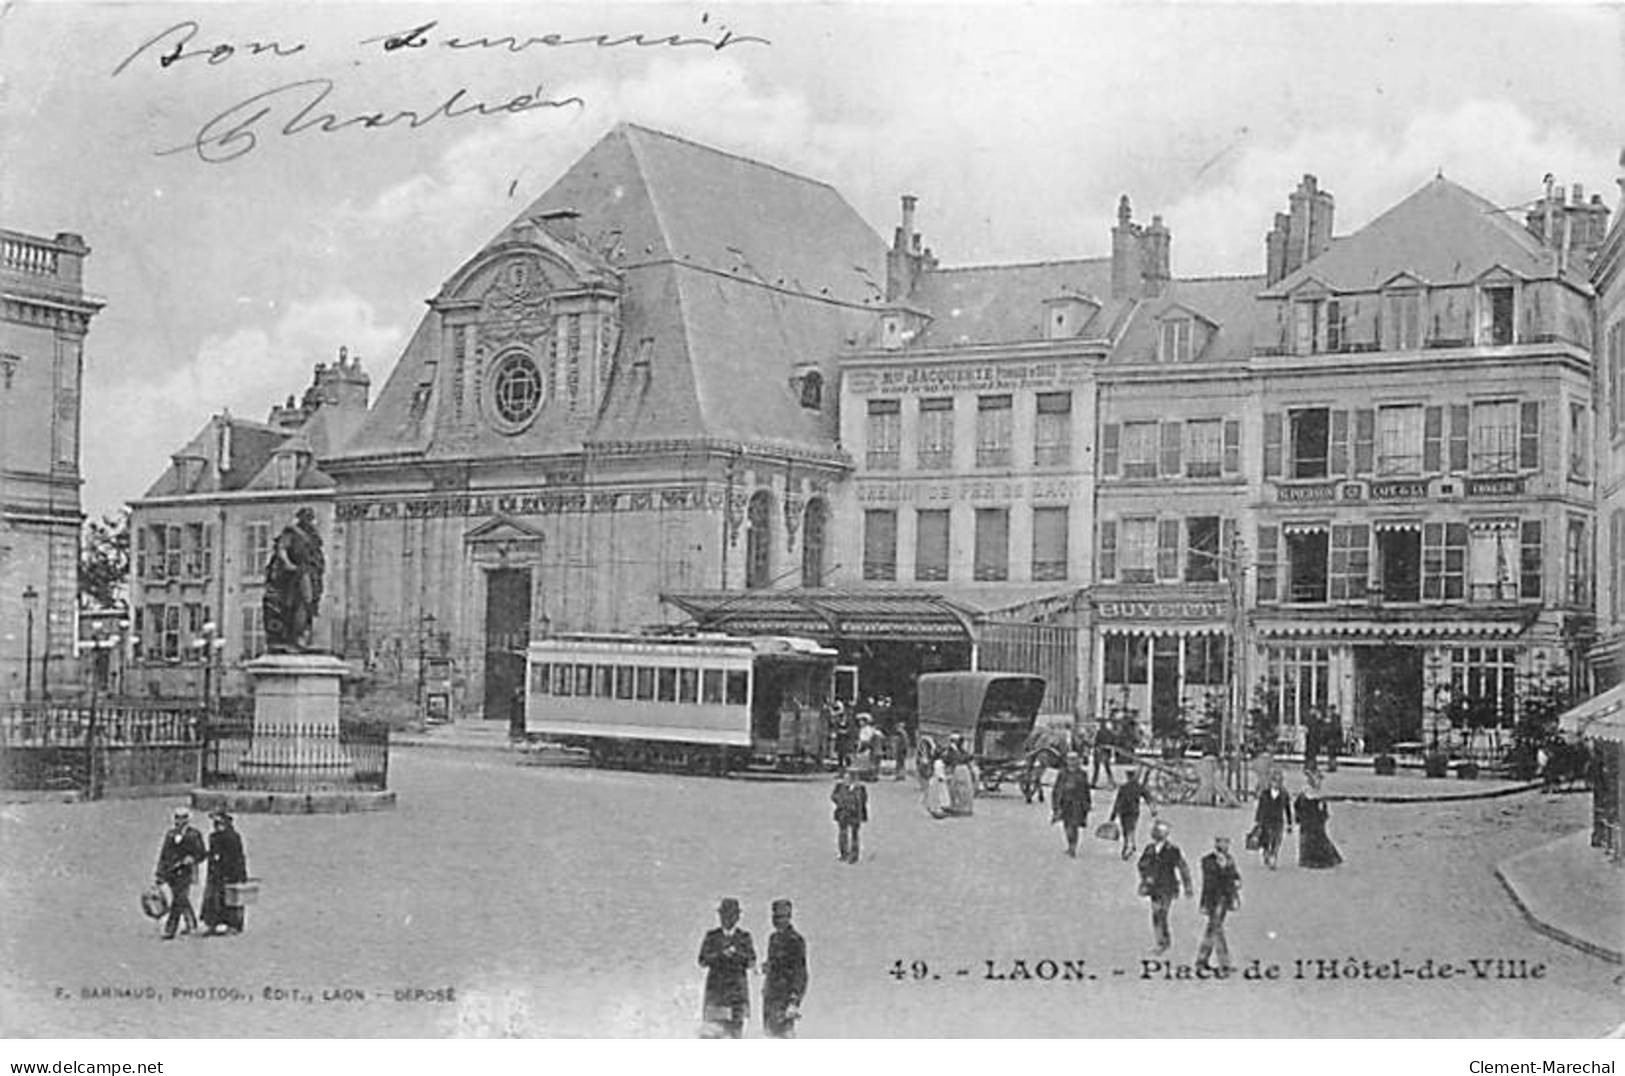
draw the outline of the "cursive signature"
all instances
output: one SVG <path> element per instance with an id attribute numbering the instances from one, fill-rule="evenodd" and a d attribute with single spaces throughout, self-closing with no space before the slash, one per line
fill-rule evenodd
<path id="1" fill-rule="evenodd" d="M 331 79 L 317 78 L 291 82 L 257 94 L 233 105 L 204 123 L 191 141 L 156 153 L 159 157 L 192 151 L 206 163 L 218 164 L 238 160 L 258 147 L 261 134 L 274 133 L 289 137 L 309 131 L 333 133 L 350 128 L 372 130 L 400 125 L 415 130 L 438 120 L 520 113 L 541 109 L 584 108 L 586 103 L 581 97 L 545 98 L 541 84 L 532 92 L 520 94 L 505 101 L 488 103 L 469 99 L 467 89 L 459 88 L 440 104 L 426 112 L 406 109 L 362 112 L 342 118 L 322 106 L 337 84 Z M 274 126 L 278 108 L 298 108 L 279 126 Z"/>

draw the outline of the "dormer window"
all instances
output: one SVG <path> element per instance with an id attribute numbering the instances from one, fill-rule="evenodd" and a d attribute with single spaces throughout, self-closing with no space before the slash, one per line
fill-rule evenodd
<path id="1" fill-rule="evenodd" d="M 1193 354 L 1193 320 L 1188 317 L 1178 317 L 1165 320 L 1161 323 L 1159 347 L 1159 361 L 1166 363 L 1191 361 Z"/>
<path id="2" fill-rule="evenodd" d="M 1339 300 L 1321 298 L 1294 300 L 1292 305 L 1294 353 L 1300 355 L 1341 351 L 1343 342 L 1342 312 Z"/>
<path id="3" fill-rule="evenodd" d="M 1420 290 L 1406 290 L 1390 293 L 1384 297 L 1383 314 L 1383 343 L 1386 350 L 1418 350 L 1423 344 L 1423 296 Z"/>
<path id="4" fill-rule="evenodd" d="M 276 486 L 281 489 L 290 489 L 294 488 L 298 475 L 298 454 L 291 452 L 283 452 L 277 454 L 274 458 Z"/>
<path id="5" fill-rule="evenodd" d="M 1045 301 L 1045 338 L 1049 340 L 1061 340 L 1074 338 L 1081 335 L 1085 327 L 1100 309 L 1100 304 L 1089 298 L 1075 294 L 1064 294 Z"/>
<path id="6" fill-rule="evenodd" d="M 1515 325 L 1516 321 L 1515 286 L 1509 282 L 1484 285 L 1479 294 L 1479 322 L 1478 341 L 1479 345 L 1498 346 L 1513 344 L 1516 339 Z"/>
<path id="7" fill-rule="evenodd" d="M 900 349 L 904 344 L 903 319 L 900 314 L 888 314 L 882 318 L 882 348 L 889 350 Z"/>

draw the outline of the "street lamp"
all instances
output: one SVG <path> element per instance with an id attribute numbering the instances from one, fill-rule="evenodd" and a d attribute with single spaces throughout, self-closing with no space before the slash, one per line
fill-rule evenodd
<path id="1" fill-rule="evenodd" d="M 217 656 L 224 645 L 224 640 L 218 633 L 217 625 L 211 620 L 205 622 L 201 630 L 202 634 L 193 640 L 192 646 L 199 649 L 199 658 L 203 666 L 202 693 L 202 704 L 206 711 L 211 703 L 211 681 Z"/>
<path id="2" fill-rule="evenodd" d="M 28 585 L 22 594 L 26 615 L 25 681 L 25 701 L 32 700 L 32 672 L 34 629 L 34 616 L 39 594 L 32 585 Z"/>

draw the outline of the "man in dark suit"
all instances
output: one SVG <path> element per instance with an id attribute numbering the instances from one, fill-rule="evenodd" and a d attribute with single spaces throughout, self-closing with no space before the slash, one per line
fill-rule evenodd
<path id="1" fill-rule="evenodd" d="M 1062 822 L 1066 840 L 1066 854 L 1075 858 L 1080 830 L 1087 827 L 1091 800 L 1091 787 L 1087 775 L 1083 772 L 1081 755 L 1075 750 L 1066 752 L 1064 767 L 1056 778 L 1051 794 L 1052 822 Z"/>
<path id="2" fill-rule="evenodd" d="M 762 968 L 765 978 L 762 997 L 765 1032 L 770 1038 L 794 1038 L 800 1007 L 808 985 L 805 941 L 791 924 L 792 906 L 791 900 L 781 899 L 772 902 L 772 923 L 775 931 L 770 935 L 767 956 Z"/>
<path id="3" fill-rule="evenodd" d="M 1203 857 L 1201 864 L 1203 883 L 1199 906 L 1207 918 L 1207 927 L 1196 955 L 1196 963 L 1199 967 L 1208 966 L 1209 957 L 1216 953 L 1220 967 L 1228 970 L 1231 966 L 1224 926 L 1226 915 L 1240 906 L 1241 881 L 1238 868 L 1230 852 L 1230 838 L 1223 836 L 1216 836 L 1213 851 Z"/>
<path id="4" fill-rule="evenodd" d="M 1131 768 L 1126 771 L 1125 782 L 1117 788 L 1110 820 L 1120 824 L 1122 841 L 1121 859 L 1129 860 L 1136 848 L 1136 833 L 1141 803 L 1154 804 L 1152 796 L 1138 775 L 1137 770 Z"/>
<path id="5" fill-rule="evenodd" d="M 868 804 L 867 789 L 856 780 L 851 767 L 846 767 L 842 772 L 831 794 L 831 801 L 834 805 L 833 817 L 838 827 L 838 850 L 841 861 L 851 864 L 858 863 L 860 854 L 860 826 L 868 820 Z"/>
<path id="6" fill-rule="evenodd" d="M 1156 942 L 1155 953 L 1162 954 L 1172 945 L 1168 925 L 1168 912 L 1181 887 L 1188 898 L 1193 895 L 1190 872 L 1180 849 L 1169 841 L 1170 826 L 1160 819 L 1152 825 L 1151 841 L 1139 859 L 1140 893 L 1152 901 L 1152 924 Z"/>
<path id="7" fill-rule="evenodd" d="M 155 872 L 155 882 L 168 887 L 171 891 L 170 910 L 164 927 L 163 940 L 174 938 L 178 925 L 185 919 L 185 933 L 192 933 L 198 921 L 189 899 L 197 864 L 206 859 L 207 851 L 201 833 L 190 825 L 190 810 L 185 807 L 177 807 L 173 813 L 172 829 L 165 834 Z"/>
<path id="8" fill-rule="evenodd" d="M 703 938 L 697 962 L 707 969 L 704 997 L 702 1036 L 712 1038 L 719 1037 L 740 1038 L 749 1013 L 749 992 L 747 974 L 757 961 L 752 940 L 748 932 L 738 926 L 741 908 L 737 899 L 730 897 L 721 900 L 718 910 L 720 927 L 711 929 Z"/>
<path id="9" fill-rule="evenodd" d="M 1275 870 L 1284 832 L 1291 829 L 1293 822 L 1292 803 L 1290 795 L 1284 789 L 1280 772 L 1272 769 L 1266 786 L 1259 793 L 1255 811 L 1255 828 L 1258 838 L 1258 846 L 1266 866 Z"/>

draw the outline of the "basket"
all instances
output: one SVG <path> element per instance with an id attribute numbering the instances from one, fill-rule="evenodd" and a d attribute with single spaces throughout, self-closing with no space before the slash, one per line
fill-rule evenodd
<path id="1" fill-rule="evenodd" d="M 258 898 L 260 885 L 258 879 L 250 879 L 244 882 L 234 883 L 227 883 L 224 888 L 224 900 L 227 907 L 239 908 L 256 903 Z"/>

